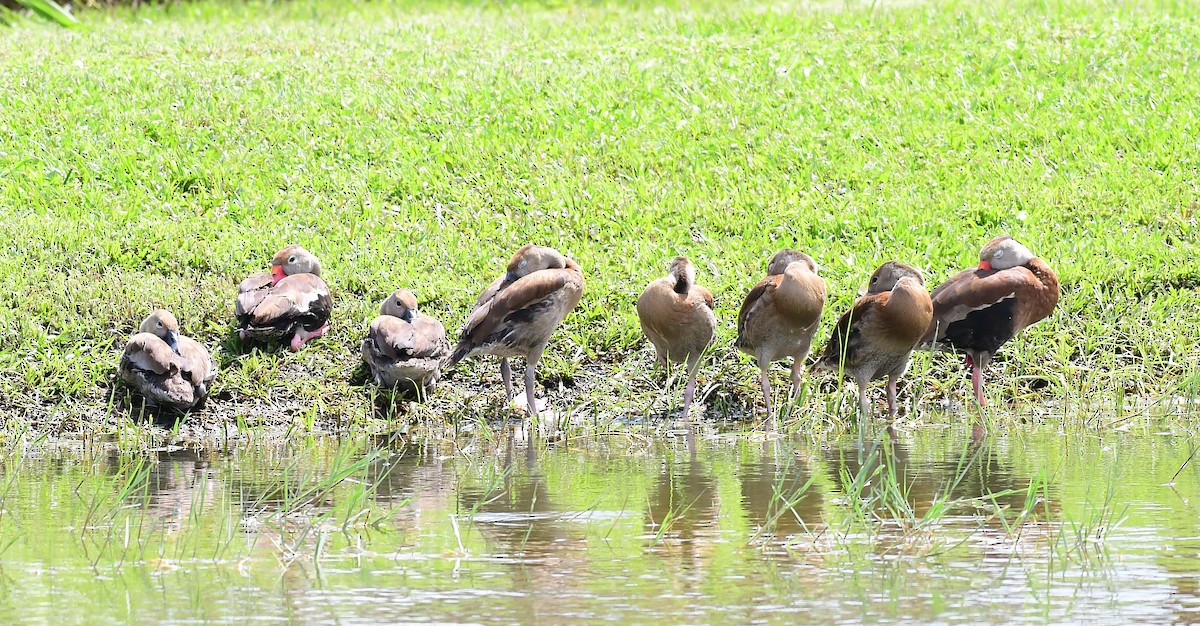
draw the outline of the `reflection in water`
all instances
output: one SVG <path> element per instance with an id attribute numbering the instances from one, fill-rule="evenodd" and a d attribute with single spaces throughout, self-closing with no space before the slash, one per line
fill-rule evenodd
<path id="1" fill-rule="evenodd" d="M 873 435 L 862 437 L 843 447 L 832 447 L 825 450 L 825 458 L 831 480 L 849 497 L 886 501 L 898 492 L 883 493 L 891 483 L 895 485 L 916 518 L 925 518 L 936 504 L 950 504 L 946 513 L 954 515 L 973 515 L 988 507 L 1006 507 L 1013 511 L 1021 511 L 1026 505 L 1032 477 L 1020 475 L 1003 463 L 988 438 L 964 440 L 957 449 L 944 449 L 914 459 L 910 445 L 897 441 L 895 433 L 887 429 Z M 1038 497 L 1036 511 L 1051 514 L 1059 507 L 1054 499 L 1041 499 L 1046 493 L 1038 489 L 1032 496 Z M 855 484 L 861 487 L 853 493 Z"/>
<path id="2" fill-rule="evenodd" d="M 128 494 L 128 500 L 142 506 L 148 515 L 171 524 L 171 529 L 178 529 L 183 520 L 192 514 L 193 508 L 201 510 L 211 502 L 220 485 L 209 470 L 209 463 L 198 450 L 187 448 L 172 448 L 152 452 L 153 459 L 110 453 L 104 461 L 105 472 L 118 478 L 118 488 Z"/>
<path id="3" fill-rule="evenodd" d="M 661 464 L 647 495 L 645 519 L 646 536 L 656 539 L 665 564 L 670 563 L 684 573 L 705 568 L 710 555 L 718 524 L 719 504 L 716 481 L 711 474 L 711 466 L 701 462 L 686 446 L 683 450 L 665 445 L 661 453 Z"/>
<path id="4" fill-rule="evenodd" d="M 244 614 L 281 615 L 303 622 L 490 621 L 568 621 L 655 617 L 672 622 L 744 621 L 758 615 L 789 621 L 1033 621 L 1134 620 L 1189 623 L 1200 619 L 1200 473 L 1193 467 L 1167 485 L 1192 448 L 1162 440 L 1029 437 L 1026 441 L 973 440 L 968 432 L 874 432 L 819 442 L 780 434 L 714 435 L 688 427 L 667 438 L 611 437 L 551 444 L 503 430 L 491 441 L 314 439 L 218 452 L 186 449 L 91 458 L 61 452 L 4 464 L 0 478 L 0 622 L 10 617 L 118 620 L 233 620 Z M 1032 501 L 1034 513 L 1018 522 L 1017 514 Z M 77 590 L 71 599 L 58 598 L 61 589 Z"/>
<path id="5" fill-rule="evenodd" d="M 815 488 L 812 473 L 802 462 L 803 455 L 791 441 L 774 438 L 762 441 L 752 453 L 748 453 L 740 466 L 742 502 L 749 517 L 762 532 L 782 537 L 808 531 L 811 524 L 820 522 L 823 500 L 819 489 Z M 749 448 L 754 446 L 748 442 L 744 445 Z"/>
<path id="6" fill-rule="evenodd" d="M 564 538 L 558 524 L 546 523 L 560 509 L 549 492 L 544 475 L 537 466 L 537 442 L 518 442 L 511 433 L 505 439 L 502 461 L 485 483 L 458 489 L 457 514 L 477 526 L 488 542 L 492 552 L 510 555 L 539 554 Z"/>

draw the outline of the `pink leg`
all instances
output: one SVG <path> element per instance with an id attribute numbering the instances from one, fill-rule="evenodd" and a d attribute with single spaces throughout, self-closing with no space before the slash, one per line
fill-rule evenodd
<path id="1" fill-rule="evenodd" d="M 983 386 L 982 373 L 977 364 L 972 364 L 972 382 L 976 398 L 979 406 L 984 407 L 986 400 L 983 391 Z"/>
<path id="2" fill-rule="evenodd" d="M 791 381 L 792 385 L 791 394 L 791 399 L 794 400 L 799 397 L 802 381 L 803 373 L 803 368 L 804 358 L 797 358 L 794 359 L 791 371 Z"/>
<path id="3" fill-rule="evenodd" d="M 536 358 L 527 363 L 525 374 L 525 387 L 527 403 L 528 407 L 527 411 L 530 416 L 537 417 L 539 412 L 536 402 L 535 391 L 536 393 L 536 366 L 538 361 Z"/>
<path id="4" fill-rule="evenodd" d="M 872 413 L 871 406 L 867 396 L 867 385 L 869 384 L 869 380 L 863 379 L 856 379 L 857 383 L 859 400 L 860 416 L 863 420 L 869 419 Z"/>
<path id="5" fill-rule="evenodd" d="M 890 417 L 895 418 L 898 412 L 897 399 L 898 392 L 897 389 L 898 378 L 893 376 L 889 378 L 887 385 L 887 398 Z"/>
<path id="6" fill-rule="evenodd" d="M 770 416 L 772 411 L 771 402 L 771 398 L 772 392 L 769 377 L 768 369 L 764 368 L 760 370 L 761 374 L 761 380 L 760 382 L 766 408 L 767 415 Z"/>
<path id="7" fill-rule="evenodd" d="M 694 397 L 695 387 L 699 364 L 699 355 L 687 363 L 689 371 L 689 377 L 684 392 L 684 396 L 683 417 L 688 417 L 690 407 Z"/>
<path id="8" fill-rule="evenodd" d="M 313 332 L 305 332 L 302 328 L 298 328 L 290 342 L 289 348 L 293 351 L 297 351 L 308 341 L 314 338 L 324 335 L 329 329 L 329 324 L 327 322 Z"/>
<path id="9" fill-rule="evenodd" d="M 983 394 L 983 387 L 982 374 L 980 369 L 971 356 L 968 353 L 965 357 L 965 365 L 972 371 L 972 380 L 973 388 L 979 408 L 985 405 L 985 398 Z"/>
<path id="10" fill-rule="evenodd" d="M 514 395 L 511 380 L 511 370 L 509 362 L 507 358 L 502 358 L 500 364 L 501 373 L 502 379 L 505 389 L 506 402 L 511 403 L 513 400 Z"/>
<path id="11" fill-rule="evenodd" d="M 239 329 L 238 334 L 240 342 L 241 341 L 246 341 L 247 337 L 247 332 L 243 329 Z"/>

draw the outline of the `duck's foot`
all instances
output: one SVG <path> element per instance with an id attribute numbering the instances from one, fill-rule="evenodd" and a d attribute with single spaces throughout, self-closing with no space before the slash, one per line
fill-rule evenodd
<path id="1" fill-rule="evenodd" d="M 245 330 L 246 329 L 240 329 L 239 328 L 238 333 L 239 340 L 243 342 L 247 340 L 247 334 Z"/>
<path id="2" fill-rule="evenodd" d="M 531 411 L 528 405 L 528 401 L 526 397 L 522 395 L 518 395 L 513 398 L 512 403 L 516 408 L 525 412 L 530 415 L 537 415 L 544 411 L 547 406 L 547 401 L 544 399 L 535 399 L 535 406 Z"/>
<path id="3" fill-rule="evenodd" d="M 308 341 L 314 338 L 324 335 L 329 329 L 328 321 L 317 329 L 310 332 L 306 331 L 301 328 L 297 329 L 290 342 L 289 347 L 291 351 L 298 351 Z"/>

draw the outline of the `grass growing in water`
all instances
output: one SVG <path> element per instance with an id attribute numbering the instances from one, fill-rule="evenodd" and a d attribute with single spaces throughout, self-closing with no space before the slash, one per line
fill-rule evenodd
<path id="1" fill-rule="evenodd" d="M 687 254 L 718 299 L 719 337 L 699 376 L 714 414 L 738 413 L 756 401 L 756 369 L 732 348 L 737 307 L 775 249 L 793 245 L 815 256 L 829 285 L 827 324 L 853 301 L 855 289 L 880 262 L 894 257 L 924 267 L 932 284 L 975 261 L 979 245 L 998 232 L 1012 232 L 1059 271 L 1065 291 L 1058 312 L 1008 345 L 989 373 L 992 400 L 1055 404 L 1064 416 L 1129 402 L 1124 397 L 1194 397 L 1198 370 L 1197 163 L 1189 104 L 1198 100 L 1195 6 L 1172 3 L 984 2 L 967 5 L 933 2 L 884 9 L 855 3 L 814 7 L 777 3 L 478 7 L 408 3 L 191 4 L 87 14 L 79 33 L 33 24 L 0 37 L 0 208 L 0 300 L 0 409 L 17 430 L 29 422 L 59 432 L 105 418 L 119 346 L 151 306 L 172 308 L 188 333 L 215 348 L 222 367 L 206 417 L 240 423 L 291 422 L 303 429 L 376 415 L 368 394 L 353 384 L 358 342 L 381 299 L 405 285 L 454 333 L 476 295 L 521 242 L 550 244 L 580 260 L 588 282 L 583 301 L 552 341 L 541 371 L 552 406 L 583 408 L 594 420 L 661 412 L 664 405 L 632 307 L 637 294 L 674 254 Z M 232 338 L 231 303 L 238 278 L 262 268 L 274 249 L 301 242 L 323 259 L 336 303 L 332 333 L 298 354 L 242 350 Z M 493 360 L 458 367 L 417 413 L 481 419 L 503 411 Z M 917 356 L 924 398 L 968 393 L 958 363 Z M 795 415 L 838 411 L 846 397 L 827 384 L 816 385 Z"/>

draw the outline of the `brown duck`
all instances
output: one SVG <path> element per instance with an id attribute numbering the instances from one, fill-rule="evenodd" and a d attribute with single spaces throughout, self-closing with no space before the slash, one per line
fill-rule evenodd
<path id="1" fill-rule="evenodd" d="M 688 378 L 684 391 L 683 416 L 687 416 L 694 397 L 697 372 L 702 354 L 714 338 L 716 325 L 713 296 L 708 289 L 695 284 L 695 268 L 688 258 L 680 256 L 673 260 L 667 275 L 649 283 L 637 300 L 636 307 L 642 331 L 655 347 L 657 363 L 665 367 L 668 361 L 686 363 Z"/>
<path id="2" fill-rule="evenodd" d="M 159 309 L 152 312 L 141 324 L 138 332 L 127 343 L 118 366 L 121 379 L 146 399 L 148 405 L 183 410 L 192 408 L 203 402 L 208 392 L 208 387 L 216 376 L 217 366 L 203 345 L 180 333 L 177 319 L 167 310 Z"/>
<path id="3" fill-rule="evenodd" d="M 526 243 L 511 257 L 505 274 L 497 278 L 480 295 L 462 331 L 457 345 L 446 364 L 453 365 L 468 357 L 481 354 L 500 356 L 501 372 L 507 398 L 510 402 L 514 396 L 508 358 L 521 357 L 526 358 L 525 387 L 529 413 L 537 415 L 535 399 L 536 367 L 552 334 L 570 310 L 578 304 L 583 292 L 584 280 L 579 265 L 552 248 Z"/>
<path id="4" fill-rule="evenodd" d="M 936 288 L 931 296 L 935 313 L 923 340 L 936 349 L 952 349 L 965 354 L 966 366 L 971 369 L 973 388 L 977 402 L 982 407 L 985 402 L 982 373 L 1000 347 L 1023 329 L 1049 316 L 1057 304 L 1060 293 L 1058 277 L 1052 269 L 1026 247 L 1006 234 L 993 239 L 981 248 L 979 265 L 959 272 Z"/>
<path id="5" fill-rule="evenodd" d="M 769 367 L 772 362 L 792 356 L 791 377 L 793 397 L 798 392 L 805 362 L 818 327 L 826 298 L 825 281 L 817 275 L 818 266 L 808 254 L 785 248 L 775 254 L 768 265 L 767 275 L 754 286 L 745 298 L 738 317 L 738 333 L 735 346 L 756 359 L 760 372 L 761 387 L 767 412 L 771 413 L 771 385 L 769 377 Z"/>
<path id="6" fill-rule="evenodd" d="M 288 341 L 291 351 L 299 350 L 308 340 L 321 336 L 327 332 L 332 303 L 328 288 L 320 276 L 321 270 L 320 262 L 316 257 L 299 245 L 290 245 L 277 253 L 272 259 L 269 273 L 254 274 L 241 282 L 235 306 L 235 312 L 239 325 L 239 338 L 244 341 L 250 339 L 269 340 L 280 339 Z"/>
<path id="7" fill-rule="evenodd" d="M 921 273 L 911 266 L 895 261 L 889 261 L 878 268 L 871 277 L 866 294 L 858 299 L 850 310 L 838 320 L 823 353 L 814 367 L 829 371 L 842 372 L 857 382 L 861 415 L 868 417 L 872 413 L 867 398 L 867 388 L 870 381 L 886 377 L 889 414 L 895 416 L 897 412 L 897 382 L 905 371 L 912 351 L 924 335 L 933 316 L 933 307 Z"/>
<path id="8" fill-rule="evenodd" d="M 449 353 L 449 345 L 443 325 L 436 319 L 418 312 L 416 295 L 406 289 L 399 289 L 382 303 L 379 316 L 371 322 L 368 333 L 361 346 L 363 358 L 369 367 L 377 384 L 384 386 L 409 388 L 423 394 L 429 392 L 438 379 L 441 361 Z"/>

